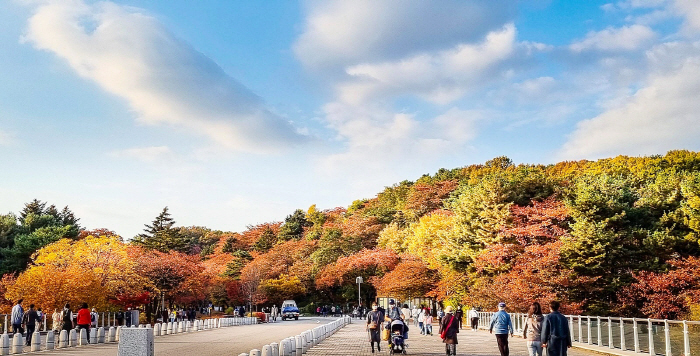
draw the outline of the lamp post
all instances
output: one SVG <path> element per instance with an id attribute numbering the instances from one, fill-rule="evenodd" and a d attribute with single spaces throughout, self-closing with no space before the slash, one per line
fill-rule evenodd
<path id="1" fill-rule="evenodd" d="M 361 276 L 357 276 L 359 277 L 356 277 L 356 282 L 358 285 L 358 309 L 361 305 L 361 291 L 360 287 L 362 282 L 363 284 L 363 279 Z"/>

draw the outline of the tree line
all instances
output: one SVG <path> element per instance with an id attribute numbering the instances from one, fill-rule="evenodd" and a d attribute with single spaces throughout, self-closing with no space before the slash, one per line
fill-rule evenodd
<path id="1" fill-rule="evenodd" d="M 357 296 L 356 276 L 365 278 L 361 297 L 366 304 L 379 294 L 402 298 L 431 296 L 447 304 L 490 308 L 502 300 L 521 312 L 534 301 L 561 300 L 569 312 L 602 315 L 647 316 L 657 318 L 695 318 L 700 297 L 700 153 L 674 150 L 664 155 L 644 157 L 622 156 L 594 161 L 576 161 L 545 165 L 516 165 L 504 156 L 486 162 L 439 172 L 387 187 L 373 198 L 356 200 L 347 207 L 321 210 L 314 206 L 294 211 L 282 221 L 250 226 L 243 232 L 225 232 L 202 227 L 178 227 L 166 207 L 141 234 L 127 241 L 107 229 L 86 231 L 67 207 L 60 211 L 37 200 L 28 203 L 20 213 L 0 216 L 0 294 L 2 307 L 18 297 L 48 308 L 73 299 L 109 308 L 138 304 L 154 312 L 162 304 L 186 306 L 212 302 L 216 305 L 275 304 L 294 297 L 302 304 L 356 302 Z M 78 295 L 77 290 L 90 290 L 92 294 Z"/>

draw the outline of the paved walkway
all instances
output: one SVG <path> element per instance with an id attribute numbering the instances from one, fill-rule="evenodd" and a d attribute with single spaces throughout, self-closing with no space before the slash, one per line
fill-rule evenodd
<path id="1" fill-rule="evenodd" d="M 357 320 L 353 320 L 354 323 L 341 329 L 334 335 L 310 350 L 306 355 L 313 356 L 338 355 L 359 356 L 389 355 L 388 347 L 385 347 L 387 342 L 382 342 L 382 351 L 372 354 L 364 324 Z M 470 330 L 462 329 L 458 336 L 459 343 L 457 347 L 457 354 L 461 356 L 500 356 L 494 335 L 484 331 L 475 332 Z M 445 355 L 445 347 L 438 335 L 428 336 L 420 335 L 419 331 L 413 331 L 418 328 L 412 328 L 409 334 L 407 353 L 411 355 L 419 355 L 430 356 Z M 510 356 L 527 356 L 526 343 L 522 338 L 515 337 L 510 339 Z M 571 348 L 568 354 L 572 356 L 601 355 L 593 352 Z M 437 334 L 436 324 L 433 331 Z"/>
<path id="2" fill-rule="evenodd" d="M 155 356 L 225 356 L 238 355 L 243 352 L 247 353 L 252 349 L 261 349 L 263 345 L 275 342 L 279 343 L 285 337 L 293 336 L 322 324 L 335 320 L 330 318 L 302 318 L 297 321 L 293 320 L 275 323 L 226 327 L 222 328 L 189 333 L 161 336 L 155 338 Z M 28 355 L 53 356 L 86 356 L 90 355 L 109 356 L 117 356 L 117 343 L 106 344 L 90 345 L 78 347 L 32 353 L 27 353 Z"/>

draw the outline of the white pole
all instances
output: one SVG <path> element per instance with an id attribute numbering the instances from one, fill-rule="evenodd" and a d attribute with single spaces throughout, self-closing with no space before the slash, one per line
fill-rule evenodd
<path id="1" fill-rule="evenodd" d="M 653 326 L 652 322 L 650 318 L 647 319 L 648 323 L 648 330 L 649 350 L 649 354 L 652 356 L 656 355 L 655 351 L 653 333 Z"/>
<path id="2" fill-rule="evenodd" d="M 614 349 L 613 330 L 612 324 L 612 320 L 609 316 L 607 319 L 608 323 L 608 329 L 609 345 L 608 345 L 610 349 Z"/>
<path id="3" fill-rule="evenodd" d="M 683 320 L 684 334 L 684 356 L 690 356 L 690 352 L 691 352 L 690 348 L 690 344 L 688 326 L 687 321 Z"/>
<path id="4" fill-rule="evenodd" d="M 670 330 L 668 320 L 664 320 L 664 325 L 665 343 L 665 347 L 666 351 L 665 356 L 672 356 L 671 344 L 670 335 Z"/>
<path id="5" fill-rule="evenodd" d="M 639 353 L 640 351 L 639 339 L 638 328 L 638 324 L 636 318 L 633 318 L 633 327 L 634 341 L 635 353 Z"/>
<path id="6" fill-rule="evenodd" d="M 603 345 L 602 335 L 601 320 L 600 316 L 597 316 L 597 335 L 598 341 L 597 343 L 599 347 L 602 347 Z"/>
<path id="7" fill-rule="evenodd" d="M 624 326 L 624 321 L 622 317 L 620 317 L 620 332 L 621 338 L 620 345 L 621 350 L 625 351 L 626 349 L 625 335 Z"/>

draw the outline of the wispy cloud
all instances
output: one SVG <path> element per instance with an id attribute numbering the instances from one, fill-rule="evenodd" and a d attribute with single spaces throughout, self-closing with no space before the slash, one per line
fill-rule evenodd
<path id="1" fill-rule="evenodd" d="M 589 32 L 585 39 L 573 43 L 568 47 L 575 52 L 581 52 L 589 50 L 610 51 L 623 51 L 636 50 L 641 48 L 645 45 L 650 43 L 656 36 L 653 30 L 646 26 L 635 24 L 636 25 L 626 26 L 618 28 L 610 28 L 600 31 Z"/>
<path id="2" fill-rule="evenodd" d="M 29 21 L 25 40 L 33 44 L 36 48 L 49 51 L 66 60 L 79 75 L 97 83 L 106 91 L 125 99 L 138 115 L 141 122 L 153 125 L 165 124 L 205 136 L 222 146 L 235 151 L 262 152 L 275 151 L 306 140 L 291 124 L 267 110 L 262 99 L 227 74 L 212 60 L 173 35 L 158 20 L 138 9 L 109 2 L 87 3 L 80 0 L 67 0 L 58 2 L 49 2 L 38 6 Z"/>

